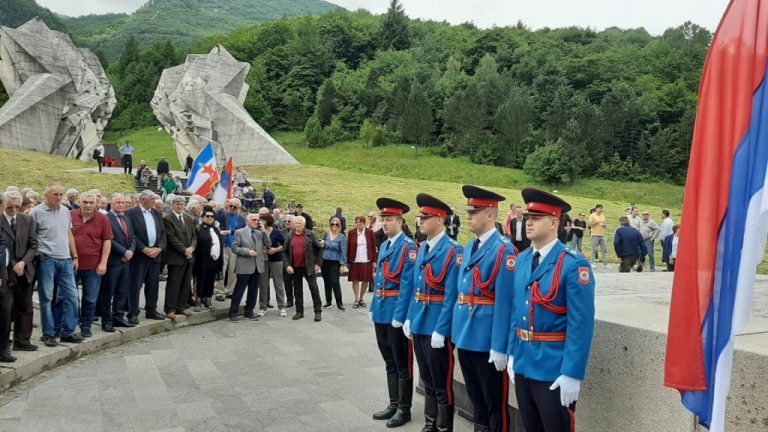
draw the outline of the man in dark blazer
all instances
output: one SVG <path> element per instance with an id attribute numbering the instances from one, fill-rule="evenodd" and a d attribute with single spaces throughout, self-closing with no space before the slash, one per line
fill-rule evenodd
<path id="1" fill-rule="evenodd" d="M 247 296 L 244 314 L 244 318 L 255 320 L 260 319 L 254 314 L 259 286 L 260 276 L 265 270 L 265 259 L 266 249 L 271 246 L 270 237 L 264 231 L 259 229 L 259 215 L 251 212 L 246 219 L 246 227 L 235 231 L 231 250 L 236 257 L 235 269 L 237 280 L 231 299 L 231 304 L 229 314 L 230 320 L 236 321 L 240 303 L 247 286 Z"/>
<path id="2" fill-rule="evenodd" d="M 313 303 L 315 314 L 315 322 L 321 321 L 322 302 L 319 293 L 316 277 L 320 270 L 322 262 L 322 245 L 313 232 L 305 228 L 305 218 L 301 216 L 296 216 L 293 221 L 294 232 L 286 238 L 284 258 L 287 272 L 293 281 L 296 314 L 292 319 L 297 320 L 304 317 L 303 287 L 302 279 L 307 279 Z"/>
<path id="3" fill-rule="evenodd" d="M 303 217 L 305 220 L 305 228 L 308 230 L 312 231 L 314 227 L 314 223 L 312 217 L 304 211 L 303 205 L 299 203 L 296 207 L 296 214 L 299 216 Z"/>
<path id="4" fill-rule="evenodd" d="M 130 287 L 128 297 L 128 323 L 138 324 L 139 302 L 142 285 L 144 285 L 145 315 L 146 319 L 165 320 L 165 315 L 157 313 L 157 306 L 159 294 L 159 281 L 162 264 L 162 258 L 167 245 L 165 227 L 161 213 L 153 208 L 154 200 L 159 197 L 151 190 L 144 190 L 139 197 L 139 205 L 126 211 L 124 216 L 132 222 L 135 235 L 136 250 L 133 258 L 130 262 Z"/>
<path id="5" fill-rule="evenodd" d="M 523 215 L 523 209 L 519 206 L 515 206 L 515 217 L 511 219 L 509 223 L 510 235 L 510 239 L 517 250 L 520 252 L 530 247 L 531 243 L 526 234 L 526 227 L 527 217 Z"/>
<path id="6" fill-rule="evenodd" d="M 36 230 L 33 219 L 25 214 L 18 212 L 22 204 L 22 195 L 18 192 L 7 192 L 3 200 L 4 208 L 3 215 L 0 219 L 0 230 L 8 252 L 8 265 L 2 260 L 3 265 L 6 269 L 6 277 L 1 278 L 6 282 L 7 289 L 6 296 L 11 302 L 11 310 L 0 312 L 0 339 L 7 340 L 6 325 L 9 331 L 13 322 L 13 349 L 17 351 L 34 351 L 39 348 L 30 342 L 33 325 L 32 283 L 35 277 L 35 267 L 34 260 L 38 250 L 38 244 Z"/>
<path id="7" fill-rule="evenodd" d="M 177 197 L 172 200 L 172 211 L 164 218 L 164 222 L 167 240 L 166 259 L 168 267 L 168 275 L 166 286 L 165 304 L 164 309 L 168 318 L 175 321 L 177 312 L 187 317 L 193 313 L 187 308 L 191 289 L 191 281 L 192 265 L 194 261 L 194 253 L 197 243 L 197 234 L 194 219 L 185 212 L 185 198 Z"/>
<path id="8" fill-rule="evenodd" d="M 455 209 L 453 206 L 449 215 L 445 218 L 444 223 L 446 233 L 451 239 L 456 240 L 459 232 L 460 225 L 461 225 L 459 216 L 455 214 Z"/>
<path id="9" fill-rule="evenodd" d="M 8 271 L 6 265 L 8 248 L 2 235 L 0 238 L 0 262 L 4 265 L 0 265 L 0 362 L 7 363 L 11 363 L 16 361 L 15 357 L 11 355 L 11 351 L 9 346 L 10 324 L 10 316 L 12 305 L 12 297 L 7 284 Z"/>
<path id="10" fill-rule="evenodd" d="M 103 278 L 98 300 L 99 311 L 102 321 L 102 330 L 106 332 L 115 332 L 115 327 L 132 327 L 135 325 L 124 321 L 124 309 L 129 290 L 130 279 L 130 263 L 134 255 L 136 247 L 136 237 L 131 220 L 125 217 L 124 212 L 126 201 L 124 194 L 113 194 L 111 201 L 111 211 L 107 214 L 113 234 L 112 244 L 107 264 L 107 271 Z"/>

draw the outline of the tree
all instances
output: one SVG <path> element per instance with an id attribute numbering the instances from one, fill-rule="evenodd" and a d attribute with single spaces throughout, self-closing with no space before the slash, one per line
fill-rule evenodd
<path id="1" fill-rule="evenodd" d="M 400 123 L 400 130 L 403 140 L 408 143 L 414 143 L 423 146 L 430 142 L 434 127 L 434 119 L 431 105 L 423 86 L 418 83 L 414 83 L 411 87 L 411 91 Z"/>
<path id="2" fill-rule="evenodd" d="M 560 138 L 557 142 L 547 144 L 538 148 L 527 156 L 523 169 L 526 174 L 532 177 L 540 179 L 548 183 L 557 184 L 561 182 L 564 175 L 568 172 L 567 157 L 565 147 L 567 144 Z"/>
<path id="3" fill-rule="evenodd" d="M 324 132 L 317 117 L 311 116 L 307 121 L 304 129 L 305 139 L 309 147 L 319 148 L 317 147 L 326 147 L 330 142 L 330 141 Z"/>
<path id="4" fill-rule="evenodd" d="M 335 90 L 333 82 L 331 79 L 327 79 L 318 91 L 317 98 L 317 103 L 315 109 L 315 115 L 323 128 L 330 124 L 334 114 L 336 113 L 336 106 L 334 101 L 335 95 Z"/>
<path id="5" fill-rule="evenodd" d="M 508 90 L 507 98 L 498 109 L 493 120 L 493 129 L 501 144 L 502 151 L 505 155 L 505 161 L 503 165 L 518 168 L 522 168 L 527 152 L 521 148 L 521 142 L 528 132 L 535 115 L 533 111 L 533 101 L 530 95 L 530 90 L 524 87 L 516 86 Z"/>
<path id="6" fill-rule="evenodd" d="M 381 25 L 381 30 L 379 36 L 379 48 L 385 50 L 391 49 L 398 50 L 403 50 L 409 48 L 411 44 L 411 38 L 408 18 L 405 14 L 403 7 L 399 0 L 391 0 L 390 5 Z"/>

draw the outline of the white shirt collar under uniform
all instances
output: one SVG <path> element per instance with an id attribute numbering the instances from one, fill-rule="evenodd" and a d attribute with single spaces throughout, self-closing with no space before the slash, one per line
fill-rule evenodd
<path id="1" fill-rule="evenodd" d="M 435 247 L 438 242 L 442 239 L 442 237 L 446 235 L 445 232 L 446 231 L 442 231 L 432 239 L 431 240 L 427 240 L 426 242 L 430 249 L 428 250 L 432 251 Z"/>
<path id="2" fill-rule="evenodd" d="M 553 240 L 543 247 L 541 249 L 537 250 L 532 246 L 533 250 L 533 253 L 538 252 L 539 252 L 540 256 L 539 260 L 542 262 L 546 256 L 553 248 L 559 240 L 558 238 L 553 239 Z"/>

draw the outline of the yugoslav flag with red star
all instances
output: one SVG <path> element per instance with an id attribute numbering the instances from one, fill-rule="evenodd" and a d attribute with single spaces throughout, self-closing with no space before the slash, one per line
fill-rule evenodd
<path id="1" fill-rule="evenodd" d="M 216 164 L 216 160 L 212 144 L 209 142 L 205 148 L 200 152 L 194 161 L 187 185 L 187 191 L 193 194 L 204 196 L 208 195 L 219 180 L 219 176 Z"/>

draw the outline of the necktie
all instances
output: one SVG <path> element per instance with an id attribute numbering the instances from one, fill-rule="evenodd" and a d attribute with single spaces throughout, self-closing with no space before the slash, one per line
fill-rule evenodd
<path id="1" fill-rule="evenodd" d="M 540 253 L 537 251 L 533 253 L 532 268 L 531 272 L 535 271 L 539 264 Z"/>
<path id="2" fill-rule="evenodd" d="M 479 239 L 475 239 L 475 241 L 473 244 L 472 250 L 471 251 L 471 255 L 474 256 L 478 249 L 480 244 L 480 240 Z"/>
<path id="3" fill-rule="evenodd" d="M 183 228 L 184 226 L 184 224 L 183 215 L 178 215 L 178 219 L 182 226 Z"/>
<path id="4" fill-rule="evenodd" d="M 130 238 L 126 223 L 122 214 L 119 214 L 118 216 L 121 227 L 124 235 L 126 239 L 126 242 L 130 242 Z"/>
<path id="5" fill-rule="evenodd" d="M 254 246 L 256 243 L 256 231 L 257 230 L 253 229 L 251 231 L 251 236 Z"/>
<path id="6" fill-rule="evenodd" d="M 429 251 L 430 251 L 430 247 L 429 243 L 425 242 L 424 245 L 425 243 L 425 256 L 428 255 Z"/>
<path id="7" fill-rule="evenodd" d="M 392 244 L 391 240 L 388 240 L 387 243 L 387 248 L 388 250 L 391 246 L 391 242 Z"/>
<path id="8" fill-rule="evenodd" d="M 13 232 L 15 233 L 16 231 L 16 226 L 15 217 L 12 217 L 10 222 L 10 226 Z"/>

